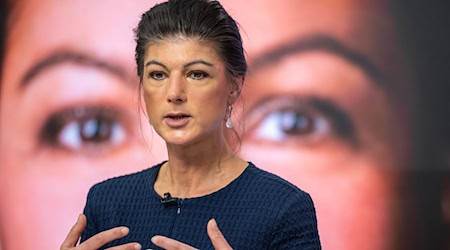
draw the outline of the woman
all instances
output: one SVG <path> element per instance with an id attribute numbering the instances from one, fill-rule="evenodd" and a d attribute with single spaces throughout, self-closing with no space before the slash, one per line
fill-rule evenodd
<path id="1" fill-rule="evenodd" d="M 136 61 L 140 83 L 150 123 L 167 144 L 168 160 L 149 169 L 133 174 L 112 179 L 96 185 L 90 190 L 85 210 L 87 222 L 79 247 L 93 248 L 114 246 L 144 248 L 187 246 L 187 244 L 200 249 L 219 248 L 219 244 L 238 249 L 320 249 L 320 244 L 314 207 L 309 195 L 278 177 L 261 170 L 254 165 L 239 158 L 226 138 L 231 138 L 233 134 L 232 112 L 233 106 L 240 94 L 247 67 L 238 28 L 235 22 L 217 1 L 195 0 L 188 1 L 175 0 L 157 5 L 144 14 L 136 30 Z M 75 246 L 80 230 L 86 222 L 82 215 L 60 249 L 70 249 Z M 226 241 L 220 237 L 219 241 L 212 240 L 222 233 Z M 115 241 L 110 240 L 129 234 Z M 208 235 L 205 230 L 208 223 Z M 154 236 L 160 234 L 168 237 Z"/>

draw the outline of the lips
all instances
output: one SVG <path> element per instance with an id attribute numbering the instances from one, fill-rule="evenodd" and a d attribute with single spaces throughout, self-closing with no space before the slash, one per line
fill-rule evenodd
<path id="1" fill-rule="evenodd" d="M 190 117 L 189 115 L 182 113 L 178 114 L 169 114 L 165 116 L 165 118 L 176 119 L 180 119 L 188 117 Z"/>
<path id="2" fill-rule="evenodd" d="M 186 126 L 189 122 L 191 117 L 189 114 L 185 113 L 178 112 L 176 113 L 169 113 L 164 116 L 164 119 L 167 125 L 172 128 L 180 128 Z"/>

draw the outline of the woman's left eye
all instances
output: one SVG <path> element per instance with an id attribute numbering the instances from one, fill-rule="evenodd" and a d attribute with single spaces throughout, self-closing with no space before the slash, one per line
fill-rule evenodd
<path id="1" fill-rule="evenodd" d="M 193 71 L 188 74 L 188 78 L 189 77 L 195 80 L 200 80 L 205 78 L 209 75 L 208 74 L 202 71 Z"/>
<path id="2" fill-rule="evenodd" d="M 297 143 L 310 143 L 322 141 L 324 139 L 339 138 L 348 141 L 354 141 L 355 137 L 353 123 L 347 114 L 336 105 L 329 101 L 318 98 L 313 98 L 309 100 L 304 100 L 294 97 L 275 97 L 260 103 L 247 115 L 249 129 L 246 133 L 246 137 L 250 140 L 269 143 L 280 143 L 284 142 Z"/>
<path id="3" fill-rule="evenodd" d="M 266 141 L 279 142 L 294 138 L 305 138 L 316 135 L 316 136 L 323 133 L 329 132 L 330 128 L 329 123 L 325 118 L 319 115 L 304 111 L 291 109 L 292 110 L 280 110 L 272 112 L 265 116 L 253 132 L 253 138 Z"/>

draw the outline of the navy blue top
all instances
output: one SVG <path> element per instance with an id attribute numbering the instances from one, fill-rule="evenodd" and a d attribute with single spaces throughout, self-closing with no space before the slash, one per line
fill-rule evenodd
<path id="1" fill-rule="evenodd" d="M 87 217 L 87 227 L 83 233 L 81 242 L 100 232 L 118 226 L 127 226 L 130 230 L 129 235 L 106 245 L 105 248 L 131 242 L 139 242 L 144 248 L 160 249 L 151 243 L 150 238 L 155 235 L 163 235 L 183 242 L 200 249 L 214 249 L 207 234 L 206 225 L 211 218 L 215 218 L 221 231 L 233 249 L 321 249 L 314 206 L 310 196 L 295 186 L 277 176 L 260 169 L 250 163 L 242 174 L 225 187 L 211 194 L 199 197 L 182 199 L 177 203 L 170 205 L 162 205 L 160 196 L 154 191 L 154 184 L 162 163 L 140 172 L 110 179 L 95 185 L 90 189 L 84 213 Z"/>

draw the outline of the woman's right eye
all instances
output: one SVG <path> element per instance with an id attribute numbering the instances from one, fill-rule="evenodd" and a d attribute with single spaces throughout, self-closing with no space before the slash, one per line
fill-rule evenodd
<path id="1" fill-rule="evenodd" d="M 149 74 L 150 78 L 154 79 L 155 80 L 163 80 L 167 77 L 166 76 L 163 72 L 155 71 L 153 72 L 152 72 Z"/>
<path id="2" fill-rule="evenodd" d="M 55 148 L 67 149 L 71 151 L 77 151 L 85 149 L 94 150 L 94 151 L 118 145 L 125 142 L 127 135 L 127 130 L 125 124 L 119 119 L 119 115 L 110 108 L 94 107 L 82 107 L 62 111 L 52 115 L 47 121 L 41 131 L 40 137 L 42 142 Z"/>

